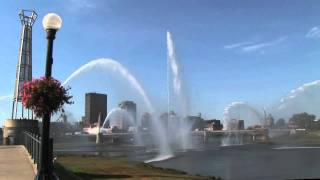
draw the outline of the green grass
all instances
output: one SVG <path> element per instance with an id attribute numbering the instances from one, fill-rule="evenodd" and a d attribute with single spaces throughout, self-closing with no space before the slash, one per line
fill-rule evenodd
<path id="1" fill-rule="evenodd" d="M 214 177 L 209 177 L 194 175 L 189 175 L 185 172 L 172 169 L 167 169 L 155 167 L 149 164 L 128 161 L 122 158 L 114 158 L 98 156 L 62 156 L 58 158 L 57 162 L 55 165 L 55 172 L 61 180 L 86 180 L 119 179 L 132 179 L 155 180 L 175 180 L 182 179 L 202 180 L 217 179 Z"/>

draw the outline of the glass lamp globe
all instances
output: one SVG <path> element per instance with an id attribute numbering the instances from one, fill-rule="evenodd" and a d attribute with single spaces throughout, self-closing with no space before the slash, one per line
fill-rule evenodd
<path id="1" fill-rule="evenodd" d="M 44 29 L 47 30 L 49 29 L 58 30 L 61 28 L 62 24 L 62 20 L 59 15 L 58 15 L 54 13 L 50 13 L 48 14 L 44 17 L 42 22 L 43 24 Z"/>

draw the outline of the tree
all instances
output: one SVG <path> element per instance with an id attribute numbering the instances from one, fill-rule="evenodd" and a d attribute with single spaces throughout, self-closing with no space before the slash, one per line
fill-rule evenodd
<path id="1" fill-rule="evenodd" d="M 284 119 L 282 118 L 281 118 L 277 120 L 275 124 L 275 128 L 282 129 L 286 127 L 286 123 Z"/>
<path id="2" fill-rule="evenodd" d="M 305 112 L 303 113 L 295 114 L 291 117 L 289 121 L 291 125 L 292 124 L 295 125 L 299 128 L 310 129 L 312 129 L 313 123 L 314 125 L 314 121 L 316 118 L 316 116 L 312 114 L 309 114 Z"/>

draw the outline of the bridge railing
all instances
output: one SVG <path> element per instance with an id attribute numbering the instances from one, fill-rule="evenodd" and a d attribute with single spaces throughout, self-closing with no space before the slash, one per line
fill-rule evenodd
<path id="1" fill-rule="evenodd" d="M 39 169 L 40 162 L 41 144 L 41 137 L 39 134 L 28 132 L 24 132 L 23 135 L 23 144 L 27 150 L 34 164 L 36 164 L 38 169 Z M 53 158 L 53 154 L 52 150 L 53 148 L 53 140 L 51 137 L 49 140 L 49 151 L 50 149 L 49 155 L 50 157 L 48 158 L 52 159 Z"/>

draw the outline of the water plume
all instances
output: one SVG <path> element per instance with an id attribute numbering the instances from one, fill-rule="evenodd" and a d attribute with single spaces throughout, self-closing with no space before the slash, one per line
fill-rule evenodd
<path id="1" fill-rule="evenodd" d="M 224 109 L 223 117 L 224 123 L 224 129 L 229 129 L 228 126 L 228 122 L 232 120 L 232 119 L 236 119 L 238 120 L 243 119 L 247 125 L 255 125 L 259 124 L 262 125 L 263 116 L 262 116 L 260 112 L 259 112 L 254 108 L 248 104 L 244 102 L 238 101 L 234 102 L 233 102 Z"/>
<path id="2" fill-rule="evenodd" d="M 100 59 L 93 60 L 83 65 L 71 74 L 63 83 L 63 85 L 65 85 L 71 81 L 78 76 L 85 72 L 90 71 L 93 69 L 98 68 L 103 68 L 106 70 L 108 70 L 118 74 L 119 75 L 123 76 L 124 78 L 128 80 L 129 84 L 133 86 L 135 88 L 142 98 L 149 112 L 152 113 L 154 112 L 154 109 L 146 93 L 139 82 L 138 81 L 125 67 L 115 60 L 111 59 L 104 58 L 100 58 Z"/>
<path id="3" fill-rule="evenodd" d="M 176 52 L 175 46 L 172 35 L 168 30 L 167 33 L 167 44 L 168 66 L 168 96 L 169 100 L 168 104 L 168 108 L 174 110 L 179 114 L 184 117 L 188 115 L 189 111 L 189 101 L 186 90 L 186 87 L 184 83 L 183 78 L 181 67 L 177 57 Z"/>
<path id="4" fill-rule="evenodd" d="M 318 117 L 320 114 L 320 112 L 318 107 L 320 103 L 320 80 L 317 80 L 312 82 L 304 84 L 301 86 L 293 90 L 287 95 L 282 98 L 281 97 L 280 104 L 276 110 L 278 115 L 279 116 L 287 118 L 291 117 L 293 114 L 298 113 L 305 112 L 317 115 Z"/>
<path id="5" fill-rule="evenodd" d="M 170 117 L 170 112 L 173 111 L 181 116 L 179 120 L 178 126 L 174 127 L 174 133 L 178 134 L 183 150 L 191 146 L 191 142 L 189 140 L 188 133 L 191 127 L 191 126 L 185 124 L 184 118 L 189 115 L 189 100 L 186 91 L 186 87 L 184 83 L 181 69 L 176 52 L 175 46 L 172 35 L 168 30 L 167 32 L 167 53 L 168 57 L 167 61 L 167 65 L 168 91 L 168 115 L 169 121 L 174 121 Z"/>

